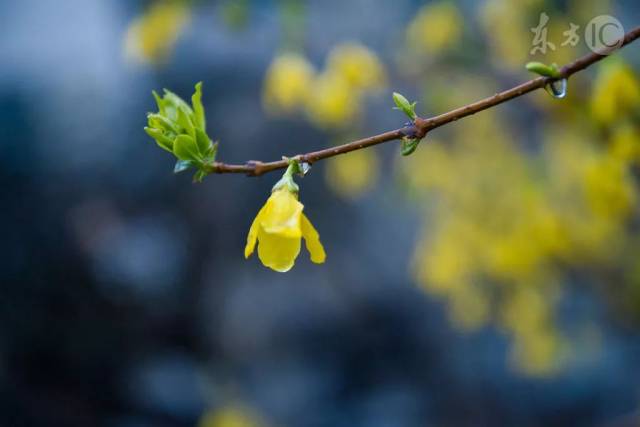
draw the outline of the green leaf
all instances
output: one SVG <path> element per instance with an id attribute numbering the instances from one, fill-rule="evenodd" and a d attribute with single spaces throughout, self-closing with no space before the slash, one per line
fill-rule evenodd
<path id="1" fill-rule="evenodd" d="M 403 156 L 407 156 L 412 154 L 417 148 L 419 144 L 421 141 L 421 139 L 414 139 L 406 137 L 402 139 L 401 146 L 401 153 Z"/>
<path id="2" fill-rule="evenodd" d="M 184 100 L 174 93 L 164 88 L 164 97 L 165 115 L 170 119 L 174 121 L 178 119 L 178 109 L 184 109 L 190 116 L 193 112 L 191 108 Z"/>
<path id="3" fill-rule="evenodd" d="M 175 138 L 173 149 L 173 153 L 181 160 L 201 161 L 201 158 L 197 145 L 194 139 L 187 135 L 180 135 Z"/>
<path id="4" fill-rule="evenodd" d="M 160 147 L 170 152 L 173 152 L 173 141 L 165 135 L 161 129 L 145 127 L 144 129 L 147 134 L 153 138 Z"/>
<path id="5" fill-rule="evenodd" d="M 195 87 L 196 91 L 192 97 L 192 104 L 195 117 L 195 122 L 196 126 L 201 128 L 204 131 L 206 131 L 206 121 L 204 109 L 202 102 L 202 82 L 198 82 Z"/>
<path id="6" fill-rule="evenodd" d="M 165 103 L 168 102 L 176 108 L 182 108 L 180 107 L 187 109 L 187 111 L 191 112 L 191 107 L 180 97 L 171 91 L 167 89 L 164 89 L 164 97 Z"/>
<path id="7" fill-rule="evenodd" d="M 397 92 L 393 92 L 393 98 L 395 105 L 396 103 L 397 108 L 404 112 L 411 120 L 415 120 L 417 118 L 417 114 L 415 112 L 415 107 L 416 103 L 410 103 L 404 96 Z"/>
<path id="8" fill-rule="evenodd" d="M 550 66 L 540 62 L 530 62 L 526 64 L 526 69 L 531 72 L 538 74 L 545 77 L 558 78 L 560 77 L 560 73 L 555 63 Z"/>
<path id="9" fill-rule="evenodd" d="M 164 101 L 154 89 L 152 92 L 152 93 L 157 104 L 159 110 L 159 114 L 160 114 L 164 115 L 165 111 L 164 105 Z"/>
<path id="10" fill-rule="evenodd" d="M 195 133 L 195 129 L 190 117 L 192 115 L 182 107 L 179 107 L 177 111 L 178 111 L 178 117 L 177 122 L 192 138 L 196 137 Z"/>
<path id="11" fill-rule="evenodd" d="M 178 128 L 178 124 L 175 122 L 170 120 L 164 116 L 159 114 L 153 113 L 149 113 L 147 117 L 148 117 L 148 121 L 149 127 L 154 128 L 159 128 L 165 131 L 170 131 L 176 134 L 180 133 Z"/>
<path id="12" fill-rule="evenodd" d="M 174 173 L 180 173 L 194 166 L 194 162 L 187 160 L 178 160 L 175 165 L 174 169 Z"/>
<path id="13" fill-rule="evenodd" d="M 195 130 L 196 140 L 198 147 L 200 153 L 205 157 L 209 156 L 211 152 L 212 146 L 212 142 L 206 133 L 201 129 L 197 127 Z"/>

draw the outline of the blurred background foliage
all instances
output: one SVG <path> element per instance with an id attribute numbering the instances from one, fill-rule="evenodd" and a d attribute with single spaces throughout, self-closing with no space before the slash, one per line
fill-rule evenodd
<path id="1" fill-rule="evenodd" d="M 170 174 L 173 165 L 143 135 L 144 111 L 154 109 L 150 91 L 164 86 L 187 98 L 195 82 L 203 80 L 210 136 L 221 141 L 219 160 L 270 160 L 343 142 L 401 126 L 407 119 L 390 107 L 393 89 L 418 101 L 417 112 L 425 118 L 464 105 L 530 78 L 523 65 L 531 60 L 564 64 L 587 52 L 582 31 L 594 16 L 610 13 L 630 28 L 640 23 L 640 7 L 634 2 L 600 0 L 366 1 L 169 0 L 118 2 L 67 0 L 33 12 L 31 0 L 19 3 L 0 2 L 0 22 L 5 21 L 5 70 L 0 72 L 4 196 L 3 353 L 7 425 L 64 425 L 246 427 L 262 426 L 583 425 L 636 425 L 639 405 L 640 229 L 638 174 L 640 163 L 640 58 L 635 44 L 570 79 L 567 98 L 556 101 L 543 90 L 431 132 L 411 157 L 401 157 L 394 143 L 322 161 L 301 183 L 301 197 L 327 248 L 328 264 L 318 267 L 302 262 L 285 278 L 242 259 L 242 248 L 249 223 L 277 177 L 210 176 L 198 187 Z M 557 48 L 531 56 L 533 32 L 543 12 L 549 16 L 548 37 Z M 46 55 L 28 26 L 53 31 Z M 562 45 L 571 24 L 580 25 L 580 43 Z"/>

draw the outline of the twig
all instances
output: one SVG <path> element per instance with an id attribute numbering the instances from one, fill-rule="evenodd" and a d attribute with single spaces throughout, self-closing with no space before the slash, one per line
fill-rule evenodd
<path id="1" fill-rule="evenodd" d="M 431 130 L 524 95 L 535 90 L 539 89 L 556 80 L 565 79 L 603 59 L 607 56 L 603 53 L 592 52 L 561 68 L 559 78 L 539 77 L 497 94 L 437 116 L 430 118 L 416 118 L 412 125 L 326 149 L 298 155 L 291 157 L 301 162 L 313 163 L 317 161 L 386 142 L 401 139 L 406 136 L 422 138 Z M 212 166 L 212 173 L 243 173 L 249 176 L 259 176 L 268 172 L 287 168 L 289 163 L 286 159 L 270 162 L 250 161 L 245 164 L 229 164 L 221 162 L 215 162 Z M 625 34 L 621 47 L 625 46 L 640 38 L 640 27 L 637 27 Z"/>

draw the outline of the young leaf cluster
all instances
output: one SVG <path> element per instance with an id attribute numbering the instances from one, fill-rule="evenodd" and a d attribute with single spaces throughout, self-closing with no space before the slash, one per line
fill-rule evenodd
<path id="1" fill-rule="evenodd" d="M 216 159 L 218 144 L 213 142 L 206 133 L 206 123 L 202 98 L 202 82 L 195 85 L 195 92 L 191 100 L 191 106 L 174 93 L 165 89 L 162 97 L 154 91 L 153 94 L 158 107 L 158 113 L 148 113 L 148 125 L 145 129 L 146 133 L 153 138 L 160 147 L 176 156 L 174 172 L 179 173 L 192 168 L 196 170 L 194 181 L 201 182 L 203 178 L 213 170 L 212 166 Z"/>
<path id="2" fill-rule="evenodd" d="M 401 93 L 393 92 L 393 99 L 396 105 L 395 109 L 399 110 L 405 113 L 412 123 L 416 120 L 417 116 L 415 109 L 417 102 L 410 103 Z M 403 156 L 411 155 L 417 148 L 422 139 L 411 136 L 406 136 L 402 138 L 401 147 L 401 152 Z"/>

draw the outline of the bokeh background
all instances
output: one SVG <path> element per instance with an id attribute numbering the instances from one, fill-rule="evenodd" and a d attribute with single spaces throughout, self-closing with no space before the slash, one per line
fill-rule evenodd
<path id="1" fill-rule="evenodd" d="M 246 232 L 278 177 L 211 176 L 195 185 L 187 174 L 172 174 L 174 160 L 143 133 L 147 112 L 156 110 L 151 91 L 166 87 L 186 98 L 202 80 L 210 136 L 220 142 L 219 159 L 237 163 L 251 159 L 272 160 L 400 127 L 407 119 L 390 107 L 394 89 L 418 101 L 418 113 L 427 117 L 487 96 L 529 78 L 523 64 L 531 60 L 563 64 L 587 52 L 583 30 L 593 17 L 609 13 L 630 29 L 640 23 L 640 3 L 633 1 L 586 0 L 450 1 L 315 0 L 227 1 L 0 0 L 0 426 L 218 427 L 319 426 L 640 426 L 640 182 L 640 54 L 635 44 L 571 79 L 566 99 L 558 100 L 541 91 L 432 132 L 411 157 L 401 157 L 394 143 L 321 162 L 299 183 L 306 213 L 319 231 L 329 257 L 325 265 L 313 265 L 303 252 L 292 271 L 280 275 L 243 256 Z M 533 35 L 542 13 L 548 15 L 548 51 L 531 55 Z M 565 43 L 571 24 L 579 25 L 579 43 Z"/>

